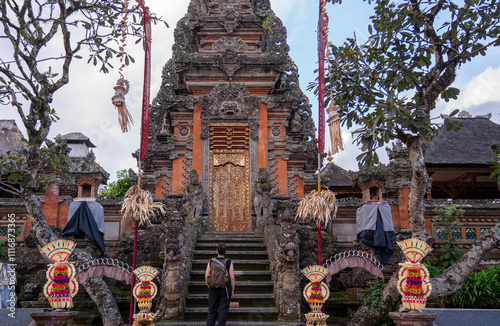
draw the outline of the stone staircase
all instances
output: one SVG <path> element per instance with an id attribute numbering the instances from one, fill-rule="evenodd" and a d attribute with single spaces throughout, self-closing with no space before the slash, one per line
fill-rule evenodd
<path id="1" fill-rule="evenodd" d="M 207 232 L 207 233 L 199 235 L 194 252 L 194 258 L 192 264 L 192 270 L 186 299 L 185 322 L 169 323 L 167 325 L 205 325 L 208 309 L 208 290 L 204 280 L 205 271 L 209 259 L 215 257 L 217 244 L 223 241 L 227 246 L 226 257 L 233 261 L 235 268 L 236 287 L 232 302 L 238 303 L 240 307 L 230 307 L 227 326 L 234 325 L 300 325 L 300 323 L 277 323 L 278 311 L 275 305 L 274 289 L 266 247 L 263 238 L 251 232 Z"/>

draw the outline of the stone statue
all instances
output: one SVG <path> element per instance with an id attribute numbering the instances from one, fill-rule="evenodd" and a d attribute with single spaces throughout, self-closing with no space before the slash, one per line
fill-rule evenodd
<path id="1" fill-rule="evenodd" d="M 302 122 L 302 115 L 303 111 L 302 109 L 298 109 L 295 113 L 292 119 L 290 124 L 291 126 L 291 132 L 301 132 L 303 127 Z"/>
<path id="2" fill-rule="evenodd" d="M 182 313 L 182 301 L 184 294 L 184 283 L 185 255 L 182 245 L 184 242 L 184 235 L 181 225 L 177 223 L 168 226 L 162 222 L 161 229 L 164 233 L 164 261 L 162 279 L 161 295 L 159 299 L 161 315 L 166 318 L 174 318 L 179 317 Z"/>
<path id="3" fill-rule="evenodd" d="M 280 243 L 280 247 L 276 252 L 275 257 L 277 261 L 277 294 L 279 303 L 280 317 L 285 320 L 292 320 L 300 316 L 300 297 L 301 291 L 300 286 L 299 267 L 298 260 L 299 252 L 298 244 L 293 241 Z"/>
<path id="4" fill-rule="evenodd" d="M 187 203 L 186 201 L 187 222 L 190 223 L 201 224 L 203 206 L 204 198 L 202 185 L 199 181 L 199 177 L 197 171 L 193 169 L 189 175 L 189 182 L 187 190 Z"/>
<path id="5" fill-rule="evenodd" d="M 261 167 L 258 173 L 258 177 L 256 181 L 253 199 L 253 207 L 255 212 L 257 216 L 257 228 L 261 229 L 266 225 L 267 221 L 272 215 L 271 187 L 269 180 L 269 175 L 267 171 L 264 167 Z"/>

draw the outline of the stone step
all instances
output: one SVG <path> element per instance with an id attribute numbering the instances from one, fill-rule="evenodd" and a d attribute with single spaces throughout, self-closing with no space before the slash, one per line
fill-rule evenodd
<path id="1" fill-rule="evenodd" d="M 236 283 L 235 291 L 237 294 L 258 293 L 273 293 L 274 285 L 272 281 L 241 281 Z M 191 281 L 188 286 L 188 293 L 193 294 L 202 294 L 207 293 L 208 290 L 205 281 Z"/>
<path id="2" fill-rule="evenodd" d="M 246 271 L 236 270 L 235 275 L 236 282 L 243 281 L 241 282 L 250 281 L 271 281 L 272 275 L 271 271 Z M 203 281 L 205 276 L 205 270 L 193 270 L 191 273 L 191 281 Z"/>
<path id="3" fill-rule="evenodd" d="M 228 321 L 226 326 L 304 326 L 304 323 L 296 322 L 289 322 L 267 321 Z M 180 322 L 160 322 L 154 324 L 157 326 L 206 326 L 206 321 L 184 321 Z M 218 325 L 217 321 L 215 325 Z"/>
<path id="4" fill-rule="evenodd" d="M 237 259 L 232 261 L 236 271 L 241 270 L 241 271 L 246 270 L 263 271 L 270 270 L 269 260 L 253 260 L 249 259 L 247 260 Z M 205 271 L 208 263 L 209 259 L 193 259 L 192 262 L 192 270 L 201 270 Z"/>
<path id="5" fill-rule="evenodd" d="M 240 307 L 275 307 L 275 298 L 273 293 L 257 293 L 249 294 L 237 293 L 232 297 L 231 302 L 237 302 Z M 196 294 L 190 294 L 186 296 L 187 306 L 192 307 L 208 307 L 208 290 L 204 293 Z"/>
<path id="6" fill-rule="evenodd" d="M 266 251 L 231 251 L 226 254 L 226 257 L 232 260 L 268 260 L 268 255 Z M 205 259 L 207 261 L 216 256 L 213 251 L 203 250 L 194 250 L 194 259 L 197 260 Z"/>
<path id="7" fill-rule="evenodd" d="M 197 242 L 212 242 L 216 243 L 223 242 L 233 243 L 244 242 L 262 242 L 264 241 L 263 237 L 254 235 L 253 233 L 243 234 L 228 232 L 226 233 L 214 233 L 206 234 L 208 233 L 198 235 Z"/>
<path id="8" fill-rule="evenodd" d="M 254 322 L 261 321 L 276 321 L 278 311 L 276 307 L 232 307 L 229 309 L 228 320 L 228 325 L 230 321 L 241 321 L 252 322 L 251 325 L 255 325 Z M 186 307 L 185 311 L 186 319 L 189 320 L 206 320 L 208 312 L 208 307 Z"/>
<path id="9" fill-rule="evenodd" d="M 236 243 L 227 243 L 226 246 L 227 248 L 226 253 L 243 250 L 244 251 L 249 251 L 256 250 L 267 251 L 264 243 L 260 242 L 240 242 Z M 196 250 L 209 250 L 214 253 L 218 243 L 213 241 L 211 242 L 204 242 L 202 243 L 198 242 L 195 247 Z"/>

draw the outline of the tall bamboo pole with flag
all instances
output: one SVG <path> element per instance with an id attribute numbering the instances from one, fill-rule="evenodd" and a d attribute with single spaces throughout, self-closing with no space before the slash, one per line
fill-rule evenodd
<path id="1" fill-rule="evenodd" d="M 123 219 L 131 218 L 134 222 L 133 270 L 136 270 L 137 260 L 138 225 L 150 224 L 150 218 L 157 210 L 164 214 L 164 206 L 160 203 L 153 202 L 153 196 L 147 191 L 141 189 L 141 178 L 142 162 L 146 157 L 148 146 L 149 122 L 150 96 L 151 62 L 151 21 L 150 16 L 142 0 L 136 0 L 142 10 L 143 14 L 144 42 L 145 53 L 143 90 L 141 118 L 141 135 L 138 168 L 138 184 L 130 188 L 125 195 L 122 204 L 121 212 L 123 215 Z M 129 325 L 133 325 L 133 316 L 135 305 L 133 294 L 133 290 L 135 285 L 135 277 L 132 276 L 130 309 L 129 318 Z M 124 110 L 119 110 L 119 122 L 130 121 L 123 114 Z M 123 132 L 128 130 L 124 124 L 120 122 Z M 127 10 L 125 10 L 124 24 L 126 29 L 126 20 Z M 125 0 L 125 4 L 129 3 Z"/>
<path id="2" fill-rule="evenodd" d="M 327 0 L 319 0 L 318 40 L 318 61 L 319 65 L 318 74 L 318 109 L 319 113 L 318 124 L 318 186 L 317 191 L 313 190 L 310 194 L 306 195 L 299 203 L 295 220 L 303 221 L 316 221 L 318 229 L 318 265 L 322 265 L 322 237 L 321 232 L 322 228 L 322 224 L 327 224 L 332 217 L 335 217 L 337 209 L 336 198 L 335 194 L 331 190 L 321 190 L 321 155 L 324 151 L 325 145 L 325 115 L 324 102 L 326 85 L 324 72 L 325 52 L 328 42 L 327 34 L 328 28 L 328 18 L 325 7 Z"/>

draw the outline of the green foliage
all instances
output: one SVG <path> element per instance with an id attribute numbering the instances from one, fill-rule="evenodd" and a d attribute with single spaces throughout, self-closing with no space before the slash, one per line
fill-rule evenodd
<path id="1" fill-rule="evenodd" d="M 117 175 L 118 179 L 112 182 L 107 185 L 100 187 L 98 193 L 99 197 L 118 197 L 122 198 L 131 185 L 130 176 L 126 169 L 122 169 L 124 170 L 117 171 Z"/>
<path id="2" fill-rule="evenodd" d="M 493 171 L 490 175 L 490 179 L 496 177 L 497 179 L 498 188 L 500 189 L 500 151 L 499 144 L 492 144 L 491 148 L 497 155 L 496 161 L 491 161 L 487 162 L 493 170 Z"/>
<path id="3" fill-rule="evenodd" d="M 460 290 L 445 298 L 445 302 L 446 306 L 461 308 L 481 308 L 496 309 L 500 308 L 500 266 L 494 266 L 470 274 Z"/>
<path id="4" fill-rule="evenodd" d="M 441 266 L 435 266 L 429 263 L 426 263 L 426 266 L 429 272 L 430 279 L 438 276 L 442 274 L 442 273 L 447 269 Z"/>
<path id="5" fill-rule="evenodd" d="M 452 237 L 449 241 L 444 244 L 440 251 L 442 253 L 440 257 L 439 258 L 440 262 L 440 266 L 447 268 L 454 264 L 457 260 L 459 260 L 463 255 L 460 249 L 456 243 L 456 239 Z"/>
<path id="6" fill-rule="evenodd" d="M 367 283 L 368 287 L 365 291 L 363 295 L 363 305 L 368 305 L 372 307 L 373 311 L 380 311 L 384 314 L 384 309 L 382 309 L 381 300 L 382 302 L 382 294 L 387 284 L 380 280 L 376 280 L 374 281 L 370 281 Z"/>
<path id="7" fill-rule="evenodd" d="M 262 23 L 261 27 L 266 31 L 271 31 L 271 27 L 274 16 L 275 15 L 268 15 L 262 22 Z"/>
<path id="8" fill-rule="evenodd" d="M 350 128 L 356 125 L 357 129 L 353 133 L 356 142 L 363 149 L 363 154 L 358 157 L 360 164 L 370 166 L 377 161 L 375 150 L 396 138 L 407 144 L 416 137 L 432 138 L 438 127 L 431 118 L 431 113 L 440 97 L 446 101 L 457 98 L 460 91 L 452 86 L 458 68 L 476 56 L 485 54 L 488 48 L 500 45 L 498 38 L 500 34 L 500 16 L 498 12 L 498 1 L 471 1 L 472 5 L 468 4 L 459 5 L 450 1 L 403 1 L 373 0 L 375 13 L 371 18 L 371 24 L 367 27 L 370 34 L 367 41 L 360 44 L 355 35 L 347 40 L 341 45 L 331 45 L 330 70 L 327 79 L 327 94 L 332 94 L 326 102 L 334 101 L 339 107 L 339 112 L 343 124 Z M 461 127 L 459 123 L 448 118 L 444 120 L 447 127 L 455 130 Z M 342 3 L 338 0 L 332 0 L 333 3 Z M 313 84 L 309 88 L 317 86 Z"/>
<path id="9" fill-rule="evenodd" d="M 461 258 L 463 254 L 461 253 L 460 249 L 456 243 L 456 239 L 452 235 L 453 229 L 459 228 L 463 225 L 460 222 L 460 218 L 463 217 L 465 211 L 462 209 L 457 209 L 455 205 L 443 205 L 432 210 L 437 214 L 432 219 L 437 229 L 446 234 L 447 241 L 440 250 L 441 254 L 439 258 L 440 262 L 438 267 L 447 268 L 454 264 L 457 260 Z"/>

